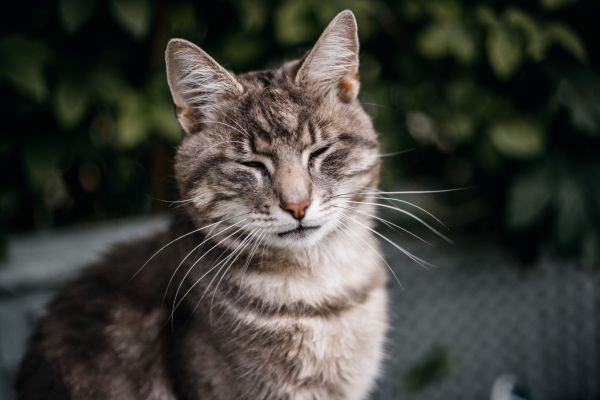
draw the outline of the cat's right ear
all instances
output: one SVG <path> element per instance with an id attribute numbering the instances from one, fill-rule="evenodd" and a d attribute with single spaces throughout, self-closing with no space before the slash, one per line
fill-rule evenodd
<path id="1" fill-rule="evenodd" d="M 233 75 L 221 66 L 210 56 L 191 42 L 181 39 L 171 39 L 168 44 L 165 55 L 167 76 L 168 82 L 175 106 L 176 114 L 180 124 L 186 133 L 194 132 L 194 127 L 204 119 L 209 118 L 219 102 L 229 96 L 236 96 L 243 92 L 243 88 Z"/>
<path id="2" fill-rule="evenodd" d="M 355 16 L 349 9 L 341 12 L 331 21 L 314 46 L 304 59 L 295 76 L 295 83 L 312 87 L 323 92 L 328 92 L 332 90 L 336 90 L 340 98 L 347 103 L 353 101 L 358 95 L 360 84 L 358 68 L 359 64 L 359 43 Z"/>

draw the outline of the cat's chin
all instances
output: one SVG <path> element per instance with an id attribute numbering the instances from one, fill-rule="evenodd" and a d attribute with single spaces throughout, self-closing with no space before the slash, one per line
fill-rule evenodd
<path id="1" fill-rule="evenodd" d="M 267 239 L 269 246 L 280 249 L 301 250 L 313 247 L 321 243 L 327 234 L 328 233 L 326 227 L 322 226 L 311 226 L 309 227 L 298 227 L 298 228 L 283 232 L 271 234 Z"/>

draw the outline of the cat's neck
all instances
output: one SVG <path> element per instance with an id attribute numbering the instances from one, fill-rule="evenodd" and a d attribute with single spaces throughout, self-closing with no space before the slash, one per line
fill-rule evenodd
<path id="1" fill-rule="evenodd" d="M 232 280 L 243 279 L 248 291 L 253 293 L 257 297 L 268 297 L 274 302 L 290 303 L 301 302 L 309 304 L 318 304 L 332 298 L 346 295 L 350 292 L 362 289 L 366 286 L 376 285 L 385 279 L 385 272 L 382 265 L 377 242 L 367 229 L 357 229 L 352 232 L 352 237 L 333 234 L 326 238 L 318 245 L 299 251 L 273 251 L 268 259 L 264 256 L 263 267 L 245 271 L 235 271 L 232 275 Z M 281 270 L 281 265 L 288 265 L 285 270 Z"/>
<path id="2" fill-rule="evenodd" d="M 385 279 L 377 242 L 367 227 L 369 221 L 365 221 L 365 227 L 357 226 L 350 232 L 334 232 L 326 237 L 316 245 L 302 249 L 278 249 L 266 247 L 258 249 L 246 265 L 250 254 L 243 254 L 224 276 L 224 280 L 234 283 L 243 282 L 244 287 L 258 296 L 268 296 L 285 301 L 296 301 L 311 299 L 315 301 L 349 289 L 359 287 L 374 279 Z M 199 228 L 187 218 L 181 215 L 174 220 L 171 231 L 172 239 Z M 179 258 L 197 245 L 198 239 L 181 240 L 187 243 L 178 254 Z M 191 278 L 197 278 L 197 273 L 200 277 L 206 272 L 204 266 L 197 265 Z M 214 261 L 207 257 L 207 265 L 214 265 Z"/>

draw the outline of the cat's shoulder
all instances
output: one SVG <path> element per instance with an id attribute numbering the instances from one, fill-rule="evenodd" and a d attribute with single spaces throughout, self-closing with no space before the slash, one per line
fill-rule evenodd
<path id="1" fill-rule="evenodd" d="M 161 357 L 162 333 L 165 323 L 165 314 L 157 297 L 158 284 L 151 285 L 149 277 L 141 274 L 134 278 L 133 274 L 156 250 L 162 240 L 159 234 L 115 245 L 96 262 L 84 268 L 79 275 L 65 284 L 48 305 L 46 314 L 38 323 L 30 342 L 29 351 L 24 358 L 17 381 L 17 386 L 23 395 L 31 386 L 45 387 L 47 391 L 37 390 L 31 393 L 51 393 L 50 398 L 63 398 L 59 394 L 81 389 L 87 384 L 96 388 L 104 386 L 96 380 L 105 380 L 110 387 L 119 386 L 107 381 L 111 376 L 119 380 L 126 379 L 127 371 L 145 371 L 159 375 L 156 364 L 156 358 Z M 133 382 L 140 377 L 130 377 Z M 74 384 L 82 387 L 77 389 Z"/>

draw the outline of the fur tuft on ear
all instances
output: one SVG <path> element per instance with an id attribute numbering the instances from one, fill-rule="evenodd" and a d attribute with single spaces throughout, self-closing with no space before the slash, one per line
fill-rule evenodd
<path id="1" fill-rule="evenodd" d="M 330 23 L 306 57 L 296 75 L 295 80 L 297 84 L 309 85 L 323 91 L 336 90 L 343 101 L 350 102 L 358 95 L 360 84 L 358 70 L 359 62 L 358 58 L 359 48 L 359 42 L 357 32 L 357 24 L 352 11 L 346 10 L 339 13 Z"/>
<path id="2" fill-rule="evenodd" d="M 168 43 L 165 55 L 168 82 L 173 99 L 178 120 L 186 133 L 191 132 L 198 119 L 207 118 L 214 110 L 217 105 L 224 97 L 241 94 L 244 88 L 233 76 L 206 53 L 191 42 L 181 39 L 172 39 Z"/>

